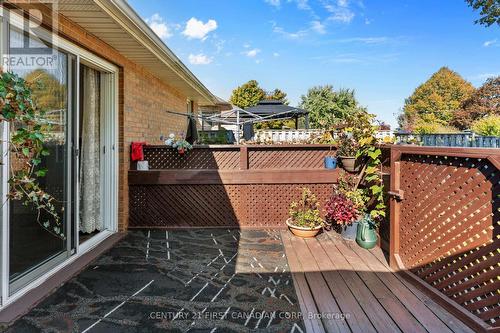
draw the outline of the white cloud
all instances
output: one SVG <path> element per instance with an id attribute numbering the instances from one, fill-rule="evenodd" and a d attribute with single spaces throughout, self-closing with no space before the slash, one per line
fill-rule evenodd
<path id="1" fill-rule="evenodd" d="M 311 10 L 311 8 L 309 4 L 308 5 L 308 0 L 288 0 L 288 2 L 295 2 L 297 4 L 297 8 L 303 10 Z"/>
<path id="2" fill-rule="evenodd" d="M 191 19 L 187 21 L 185 29 L 182 33 L 190 39 L 198 39 L 205 40 L 210 32 L 217 29 L 217 23 L 215 20 L 211 19 L 204 23 L 200 20 L 195 19 L 197 18 L 192 17 Z"/>
<path id="3" fill-rule="evenodd" d="M 322 0 L 323 6 L 330 14 L 327 20 L 343 23 L 349 23 L 354 19 L 355 15 L 354 11 L 350 8 L 350 0 L 337 0 L 335 4 L 327 0 Z M 360 7 L 362 4 L 362 2 L 359 2 Z"/>
<path id="4" fill-rule="evenodd" d="M 281 55 L 277 52 L 274 52 L 273 55 L 273 57 L 278 57 Z"/>
<path id="5" fill-rule="evenodd" d="M 272 6 L 276 7 L 280 7 L 281 3 L 280 0 L 266 0 L 264 1 Z"/>
<path id="6" fill-rule="evenodd" d="M 189 62 L 194 65 L 205 65 L 210 64 L 213 60 L 213 59 L 207 56 L 202 53 L 194 55 L 195 54 L 190 54 L 188 57 Z"/>
<path id="7" fill-rule="evenodd" d="M 373 44 L 384 44 L 389 42 L 392 40 L 388 37 L 383 36 L 381 37 L 358 37 L 342 39 L 338 40 L 338 42 L 345 43 L 350 43 L 355 42 L 353 43 Z"/>
<path id="8" fill-rule="evenodd" d="M 307 30 L 301 30 L 294 32 L 288 32 L 281 27 L 273 23 L 273 32 L 283 36 L 284 37 L 288 39 L 300 39 L 304 38 L 307 34 Z"/>
<path id="9" fill-rule="evenodd" d="M 472 81 L 484 82 L 487 79 L 493 77 L 500 76 L 500 72 L 493 72 L 491 73 L 483 73 L 472 76 L 471 75 L 468 79 Z"/>
<path id="10" fill-rule="evenodd" d="M 316 32 L 320 34 L 324 34 L 326 33 L 326 29 L 325 25 L 320 22 L 321 21 L 315 20 L 311 22 L 311 29 Z"/>
<path id="11" fill-rule="evenodd" d="M 496 44 L 497 43 L 497 39 L 492 40 L 486 41 L 483 44 L 484 47 L 488 47 Z"/>
<path id="12" fill-rule="evenodd" d="M 248 57 L 253 58 L 257 56 L 261 51 L 260 49 L 256 48 L 252 49 L 251 49 L 247 51 L 244 51 L 243 54 L 244 54 Z"/>
<path id="13" fill-rule="evenodd" d="M 162 17 L 157 13 L 156 13 L 151 16 L 152 17 L 145 19 L 146 22 L 155 33 L 162 39 L 166 39 L 172 36 L 172 34 L 168 26 Z"/>
<path id="14" fill-rule="evenodd" d="M 350 23 L 353 19 L 355 15 L 350 9 L 346 8 L 338 8 L 333 11 L 331 17 L 330 15 L 329 20 L 335 21 L 343 23 Z"/>

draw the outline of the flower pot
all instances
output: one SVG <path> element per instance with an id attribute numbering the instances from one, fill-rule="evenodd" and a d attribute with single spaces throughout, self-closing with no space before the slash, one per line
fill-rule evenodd
<path id="1" fill-rule="evenodd" d="M 291 219 L 290 218 L 286 220 L 286 223 L 292 233 L 296 236 L 304 238 L 308 238 L 315 237 L 319 232 L 321 230 L 322 226 L 318 226 L 314 228 L 302 227 L 296 226 L 291 223 Z"/>
<path id="2" fill-rule="evenodd" d="M 369 249 L 374 248 L 377 243 L 377 236 L 375 224 L 374 224 L 369 215 L 367 215 L 363 219 L 359 221 L 357 229 L 356 241 L 362 248 Z"/>
<path id="3" fill-rule="evenodd" d="M 347 224 L 342 226 L 341 237 L 346 240 L 353 241 L 356 239 L 356 235 L 358 227 L 358 221 L 356 221 L 349 224 Z"/>
<path id="4" fill-rule="evenodd" d="M 327 169 L 336 169 L 337 165 L 337 160 L 335 157 L 331 156 L 325 156 L 324 159 L 324 167 Z"/>
<path id="5" fill-rule="evenodd" d="M 360 170 L 360 166 L 361 166 L 357 161 L 356 157 L 343 156 L 339 156 L 339 157 L 341 160 L 342 165 L 345 170 L 349 172 L 357 172 Z"/>

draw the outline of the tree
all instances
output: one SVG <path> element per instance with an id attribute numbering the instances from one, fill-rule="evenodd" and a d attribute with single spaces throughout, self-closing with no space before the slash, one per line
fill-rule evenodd
<path id="1" fill-rule="evenodd" d="M 325 86 L 317 86 L 309 89 L 306 95 L 301 95 L 301 100 L 300 107 L 308 111 L 310 116 L 310 123 L 313 128 L 328 128 L 338 124 L 347 118 L 347 116 L 358 110 L 361 110 L 365 108 L 360 107 L 356 99 L 354 90 L 346 89 L 341 89 L 336 92 L 330 84 Z"/>
<path id="2" fill-rule="evenodd" d="M 500 115 L 492 115 L 485 117 L 475 121 L 471 126 L 473 131 L 478 134 L 486 136 L 495 136 L 500 137 Z"/>
<path id="3" fill-rule="evenodd" d="M 246 83 L 234 89 L 230 98 L 230 102 L 234 105 L 244 109 L 250 107 L 257 105 L 259 101 L 263 100 L 266 95 L 265 91 L 261 88 L 256 80 L 251 80 Z"/>
<path id="4" fill-rule="evenodd" d="M 33 97 L 38 106 L 39 107 L 45 110 L 56 110 L 65 109 L 67 100 L 66 95 L 66 87 L 56 77 L 45 70 L 41 69 L 36 69 L 26 75 L 25 80 L 28 82 L 37 82 L 33 87 Z"/>
<path id="5" fill-rule="evenodd" d="M 484 25 L 488 27 L 494 24 L 500 25 L 500 1 L 496 0 L 466 0 L 469 6 L 476 10 L 480 9 L 480 15 L 481 17 L 474 23 Z"/>
<path id="6" fill-rule="evenodd" d="M 401 128 L 407 130 L 412 130 L 416 123 L 425 116 L 435 120 L 438 125 L 448 126 L 453 117 L 453 114 L 459 109 L 463 102 L 471 96 L 474 91 L 472 84 L 466 81 L 457 73 L 445 67 L 443 67 L 432 75 L 430 79 L 415 89 L 412 95 L 406 99 L 402 114 L 398 120 Z"/>
<path id="7" fill-rule="evenodd" d="M 288 105 L 289 103 L 287 99 L 287 94 L 281 90 L 277 88 L 270 92 L 267 92 L 265 98 L 271 100 L 278 100 L 283 102 L 283 104 Z"/>
<path id="8" fill-rule="evenodd" d="M 473 122 L 484 117 L 491 115 L 500 115 L 500 76 L 490 78 L 478 89 L 462 104 L 462 108 L 454 114 L 453 118 L 452 125 L 460 129 L 469 129 Z"/>

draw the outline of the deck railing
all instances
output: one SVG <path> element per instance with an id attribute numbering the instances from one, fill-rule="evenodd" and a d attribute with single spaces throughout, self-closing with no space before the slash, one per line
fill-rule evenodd
<path id="1" fill-rule="evenodd" d="M 335 152 L 335 148 L 323 145 L 254 145 L 242 146 L 229 145 L 225 146 L 195 146 L 193 150 L 181 157 L 174 149 L 164 146 L 145 146 L 144 155 L 150 166 L 150 171 L 129 171 L 130 226 L 185 227 L 247 226 L 258 227 L 269 227 L 284 226 L 290 203 L 299 199 L 302 187 L 308 187 L 316 194 L 322 205 L 330 197 L 333 185 L 337 182 L 338 170 L 324 170 L 324 157 Z"/>
<path id="2" fill-rule="evenodd" d="M 421 147 L 397 145 L 392 147 L 391 160 L 391 230 L 390 241 L 391 266 L 401 270 L 411 279 L 432 294 L 455 314 L 479 331 L 487 330 L 500 325 L 500 299 L 499 295 L 500 255 L 499 251 L 500 237 L 500 149 L 479 149 Z"/>
<path id="3" fill-rule="evenodd" d="M 472 133 L 461 133 L 439 134 L 418 134 L 396 133 L 396 144 L 416 144 L 424 146 L 437 146 L 460 147 L 498 148 L 500 148 L 500 137 L 496 136 L 483 136 Z"/>

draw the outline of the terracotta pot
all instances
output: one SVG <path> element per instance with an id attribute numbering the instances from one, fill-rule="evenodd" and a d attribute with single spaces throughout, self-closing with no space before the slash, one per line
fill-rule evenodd
<path id="1" fill-rule="evenodd" d="M 286 223 L 292 233 L 296 236 L 304 238 L 309 238 L 314 237 L 318 234 L 322 227 L 323 226 L 320 226 L 313 228 L 302 227 L 296 226 L 291 223 L 291 218 L 287 219 Z"/>
<path id="2" fill-rule="evenodd" d="M 339 156 L 339 157 L 341 160 L 342 165 L 345 170 L 349 172 L 357 172 L 360 170 L 360 166 L 361 166 L 357 161 L 356 157 L 343 156 Z"/>

